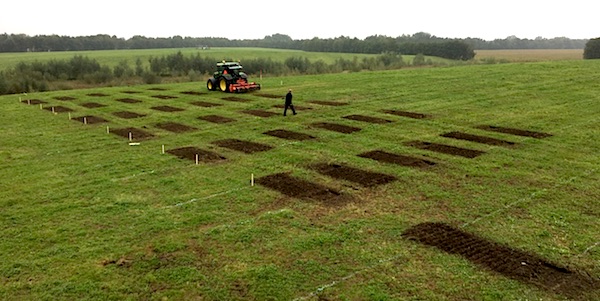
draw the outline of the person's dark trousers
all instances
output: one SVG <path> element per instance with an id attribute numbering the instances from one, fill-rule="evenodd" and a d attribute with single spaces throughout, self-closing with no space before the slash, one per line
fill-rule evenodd
<path id="1" fill-rule="evenodd" d="M 288 105 L 287 103 L 285 106 L 283 115 L 286 116 L 286 115 L 288 108 L 289 107 L 292 111 L 295 116 L 296 114 L 296 112 L 294 106 L 291 104 Z"/>

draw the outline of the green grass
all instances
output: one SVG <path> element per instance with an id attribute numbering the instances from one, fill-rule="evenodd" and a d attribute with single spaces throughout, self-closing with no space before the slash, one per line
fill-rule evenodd
<path id="1" fill-rule="evenodd" d="M 0 236 L 0 299 L 19 300 L 95 299 L 106 300 L 288 300 L 297 298 L 335 300 L 561 300 L 565 297 L 484 270 L 463 259 L 401 238 L 402 231 L 421 222 L 445 221 L 474 234 L 588 273 L 597 279 L 600 275 L 598 237 L 600 184 L 597 125 L 600 106 L 597 77 L 600 61 L 573 61 L 567 62 L 490 65 L 274 78 L 263 78 L 263 93 L 284 95 L 288 87 L 294 89 L 295 105 L 313 107 L 295 116 L 260 118 L 238 112 L 244 109 L 262 109 L 282 113 L 272 105 L 283 102 L 250 94 L 240 95 L 253 101 L 244 103 L 223 101 L 219 92 L 196 96 L 179 93 L 192 90 L 205 91 L 204 83 L 159 84 L 168 91 L 151 91 L 152 85 L 0 96 L 0 185 Z M 250 186 L 250 175 L 260 177 L 281 172 L 325 185 L 353 196 L 356 201 L 334 206 L 319 202 L 289 198 L 260 186 Z M 362 169 L 395 175 L 398 181 L 371 189 L 318 174 L 306 166 L 320 162 L 341 163 Z M 430 158 L 440 164 L 428 171 L 386 164 L 355 156 L 359 153 L 376 149 Z M 169 149 L 188 145 L 215 151 L 228 159 L 224 162 L 197 165 L 160 152 L 162 145 Z M 485 155 L 470 159 L 415 149 L 403 143 L 415 140 L 442 143 L 486 151 Z M 88 125 L 68 120 L 67 113 L 53 114 L 34 105 L 19 104 L 19 99 L 39 99 L 76 110 L 71 116 L 95 115 L 110 120 L 108 124 Z M 211 145 L 212 140 L 238 138 L 275 146 L 270 151 L 248 155 Z M 517 142 L 514 148 L 497 147 L 439 137 L 448 131 L 460 131 Z M 106 125 L 111 129 L 129 126 L 145 128 L 157 136 L 132 147 L 122 138 L 106 133 Z M 488 132 L 473 128 L 482 123 L 552 133 L 553 137 L 538 139 Z M 265 131 L 282 128 L 318 136 L 317 140 L 293 143 L 261 134 Z M 324 120 L 363 128 L 360 132 L 346 135 L 307 126 Z M 197 131 L 175 134 L 154 127 L 156 122 L 173 121 L 197 127 Z M 388 118 L 394 123 L 377 125 L 340 118 L 353 113 Z M 417 120 L 384 114 L 381 109 L 395 109 L 430 114 L 433 118 Z M 218 125 L 196 119 L 209 113 L 235 118 L 236 122 Z M 149 108 L 160 103 L 187 109 L 179 113 L 162 113 Z M 145 118 L 125 120 L 111 114 L 125 110 L 148 114 Z M 345 101 L 349 106 L 331 107 L 309 104 L 310 100 Z M 218 102 L 222 107 L 202 108 L 189 104 L 195 100 Z M 144 102 L 128 105 L 114 100 L 128 96 Z M 102 108 L 86 109 L 80 105 L 90 101 L 108 105 Z M 151 96 L 161 93 L 179 98 L 162 101 Z M 72 96 L 74 101 L 57 101 L 55 96 Z M 108 97 L 88 97 L 91 92 L 104 92 Z M 598 290 L 589 299 L 600 297 Z"/>

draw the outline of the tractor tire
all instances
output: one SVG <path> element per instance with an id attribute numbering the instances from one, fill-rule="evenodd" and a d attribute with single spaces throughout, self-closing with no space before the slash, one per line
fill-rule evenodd
<path id="1" fill-rule="evenodd" d="M 231 83 L 230 81 L 223 77 L 219 79 L 219 87 L 220 91 L 225 92 L 229 92 L 229 87 Z"/>
<path id="2" fill-rule="evenodd" d="M 210 91 L 215 91 L 217 88 L 217 84 L 216 79 L 212 78 L 209 78 L 207 82 L 207 89 Z"/>

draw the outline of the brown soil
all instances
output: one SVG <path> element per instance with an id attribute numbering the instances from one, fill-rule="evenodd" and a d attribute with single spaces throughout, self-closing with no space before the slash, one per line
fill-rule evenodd
<path id="1" fill-rule="evenodd" d="M 76 98 L 68 96 L 57 96 L 52 98 L 55 98 L 53 99 L 64 101 L 68 101 L 75 100 Z"/>
<path id="2" fill-rule="evenodd" d="M 232 97 L 227 97 L 221 98 L 224 100 L 236 102 L 247 102 L 251 101 L 251 100 L 239 97 L 231 96 Z"/>
<path id="3" fill-rule="evenodd" d="M 392 122 L 391 120 L 375 117 L 360 115 L 347 115 L 349 116 L 345 116 L 342 118 L 353 120 L 371 123 L 383 124 Z"/>
<path id="4" fill-rule="evenodd" d="M 175 96 L 163 95 L 153 95 L 152 97 L 160 99 L 172 99 L 179 98 Z"/>
<path id="5" fill-rule="evenodd" d="M 197 130 L 196 128 L 192 127 L 186 125 L 173 122 L 163 122 L 165 123 L 160 123 L 156 124 L 156 127 L 172 132 L 177 133 L 187 132 L 190 131 Z"/>
<path id="6" fill-rule="evenodd" d="M 363 153 L 358 155 L 360 157 L 372 159 L 377 161 L 405 166 L 410 167 L 424 168 L 432 166 L 436 164 L 436 163 L 428 160 L 402 155 L 395 154 L 377 150 Z"/>
<path id="7" fill-rule="evenodd" d="M 500 146 L 512 146 L 516 143 L 508 141 L 499 139 L 497 139 L 483 136 L 475 135 L 459 132 L 451 132 L 440 135 L 443 137 L 452 138 L 454 139 L 465 140 L 485 144 L 489 145 Z"/>
<path id="8" fill-rule="evenodd" d="M 193 105 L 203 107 L 209 107 L 222 106 L 222 104 L 213 103 L 209 102 L 199 101 L 195 101 L 190 103 Z"/>
<path id="9" fill-rule="evenodd" d="M 281 95 L 280 95 L 264 93 L 255 93 L 254 95 L 266 98 L 277 99 L 282 99 L 285 97 Z"/>
<path id="10" fill-rule="evenodd" d="M 94 108 L 105 107 L 106 105 L 98 103 L 92 102 L 87 103 L 81 104 L 81 106 L 88 108 Z"/>
<path id="11" fill-rule="evenodd" d="M 206 94 L 205 92 L 191 91 L 184 91 L 179 93 L 182 93 L 180 94 L 191 95 L 202 95 Z"/>
<path id="12" fill-rule="evenodd" d="M 102 93 L 90 93 L 86 95 L 89 95 L 87 96 L 98 97 L 105 97 L 109 95 Z"/>
<path id="13" fill-rule="evenodd" d="M 420 113 L 409 112 L 405 111 L 393 110 L 383 110 L 384 113 L 386 113 L 399 116 L 412 118 L 417 119 L 423 119 L 429 117 L 428 115 Z"/>
<path id="14" fill-rule="evenodd" d="M 156 91 L 167 91 L 167 89 L 166 88 L 156 87 L 152 87 L 154 88 L 150 88 L 147 90 Z"/>
<path id="15" fill-rule="evenodd" d="M 54 113 L 61 113 L 68 112 L 72 112 L 75 110 L 66 107 L 60 106 L 55 106 L 51 107 L 46 107 L 43 109 L 50 111 L 54 111 Z"/>
<path id="16" fill-rule="evenodd" d="M 236 139 L 225 139 L 223 140 L 218 140 L 211 143 L 221 147 L 222 147 L 245 153 L 250 154 L 257 152 L 267 151 L 273 148 L 271 146 L 263 144 L 248 141 L 244 141 Z"/>
<path id="17" fill-rule="evenodd" d="M 117 101 L 125 103 L 138 103 L 143 101 L 135 99 L 129 98 L 120 98 L 115 100 L 117 100 Z"/>
<path id="18" fill-rule="evenodd" d="M 226 123 L 233 122 L 236 120 L 231 118 L 215 115 L 207 115 L 205 116 L 198 117 L 198 119 L 214 123 Z"/>
<path id="19" fill-rule="evenodd" d="M 333 206 L 341 205 L 353 199 L 349 196 L 344 195 L 337 191 L 323 185 L 318 184 L 292 176 L 286 173 L 278 173 L 256 179 L 256 183 L 278 192 L 289 197 L 307 200 L 314 200 L 323 202 L 323 204 Z"/>
<path id="20" fill-rule="evenodd" d="M 317 104 L 321 105 L 332 106 L 341 106 L 348 105 L 348 103 L 342 102 L 326 101 L 312 100 L 307 102 Z"/>
<path id="21" fill-rule="evenodd" d="M 294 105 L 294 109 L 297 110 L 310 110 L 313 108 L 309 107 L 301 106 Z M 284 104 L 278 104 L 273 106 L 274 108 L 283 109 L 285 108 Z"/>
<path id="22" fill-rule="evenodd" d="M 501 274 L 506 277 L 556 293 L 567 297 L 576 299 L 585 298 L 584 296 L 600 289 L 600 281 L 577 271 L 553 263 L 537 255 L 514 249 L 461 230 L 443 223 L 422 223 L 408 229 L 401 235 L 405 238 L 416 241 L 425 245 L 432 246 L 448 253 L 458 255 L 483 268 Z"/>
<path id="23" fill-rule="evenodd" d="M 27 100 L 22 100 L 21 103 L 28 104 L 28 105 L 32 105 L 47 104 L 47 102 L 42 100 L 36 99 L 31 99 Z"/>
<path id="24" fill-rule="evenodd" d="M 122 111 L 118 112 L 114 112 L 113 115 L 114 115 L 121 118 L 128 119 L 138 118 L 146 116 L 145 114 L 140 114 L 133 112 L 125 111 Z"/>
<path id="25" fill-rule="evenodd" d="M 343 165 L 320 163 L 320 164 L 311 165 L 316 171 L 324 175 L 337 179 L 345 180 L 359 184 L 365 187 L 372 187 L 389 183 L 395 181 L 396 177 L 380 173 L 367 171 L 352 167 Z"/>
<path id="26" fill-rule="evenodd" d="M 349 134 L 355 132 L 357 132 L 361 130 L 361 128 L 338 124 L 332 123 L 322 122 L 320 123 L 315 123 L 311 124 L 311 126 L 324 129 L 341 133 Z"/>
<path id="27" fill-rule="evenodd" d="M 291 140 L 296 140 L 301 141 L 305 140 L 314 139 L 315 137 L 306 134 L 285 130 L 280 130 L 282 129 L 278 130 L 275 130 L 269 131 L 262 133 L 264 134 L 284 139 Z"/>
<path id="28" fill-rule="evenodd" d="M 173 112 L 184 111 L 184 109 L 174 107 L 170 106 L 153 106 L 155 107 L 151 107 L 151 109 L 166 112 Z"/>
<path id="29" fill-rule="evenodd" d="M 89 116 L 84 116 L 72 118 L 72 120 L 78 121 L 82 123 L 90 124 L 105 123 L 109 121 L 105 119 L 100 117 L 93 116 L 87 115 Z"/>
<path id="30" fill-rule="evenodd" d="M 260 117 L 271 117 L 280 114 L 276 113 L 263 110 L 244 110 L 240 112 L 247 114 Z"/>
<path id="31" fill-rule="evenodd" d="M 167 153 L 174 155 L 182 159 L 186 159 L 191 160 L 195 162 L 196 160 L 196 155 L 198 158 L 198 162 L 208 163 L 218 161 L 225 160 L 226 158 L 221 156 L 218 154 L 213 152 L 200 149 L 193 147 L 185 147 L 181 148 L 174 149 L 166 151 Z"/>
<path id="32" fill-rule="evenodd" d="M 482 151 L 463 148 L 441 144 L 435 143 L 416 141 L 406 143 L 406 145 L 421 149 L 452 155 L 465 157 L 466 158 L 474 158 L 485 153 Z"/>
<path id="33" fill-rule="evenodd" d="M 122 93 L 131 94 L 137 94 L 142 92 L 138 91 L 126 90 L 127 91 L 122 91 Z"/>
<path id="34" fill-rule="evenodd" d="M 539 139 L 549 137 L 553 135 L 551 134 L 526 130 L 517 129 L 513 128 L 502 127 L 487 125 L 483 125 L 481 126 L 475 127 L 477 128 L 489 131 L 504 133 L 508 134 L 528 137 L 537 138 Z"/>
<path id="35" fill-rule="evenodd" d="M 112 129 L 111 128 L 110 133 L 129 139 L 129 133 L 131 133 L 132 140 L 139 140 L 146 139 L 154 137 L 152 134 L 142 130 L 136 128 L 128 127 L 130 128 Z"/>

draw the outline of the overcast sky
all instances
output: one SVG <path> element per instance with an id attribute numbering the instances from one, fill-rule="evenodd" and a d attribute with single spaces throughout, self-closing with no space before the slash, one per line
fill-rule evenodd
<path id="1" fill-rule="evenodd" d="M 492 1 L 457 0 L 393 1 L 372 0 L 362 1 L 343 1 L 307 0 L 299 1 L 265 0 L 210 1 L 203 0 L 137 1 L 119 0 L 88 1 L 50 0 L 7 0 L 2 3 L 0 11 L 0 33 L 14 34 L 83 36 L 101 34 L 106 34 L 128 39 L 135 35 L 150 37 L 222 37 L 230 39 L 260 39 L 276 33 L 289 35 L 292 39 L 331 38 L 342 36 L 363 39 L 374 34 L 394 37 L 422 32 L 445 38 L 461 38 L 474 37 L 486 40 L 503 39 L 512 35 L 525 39 L 564 37 L 576 39 L 586 39 L 600 37 L 600 28 L 597 22 L 597 12 L 589 0 L 554 1 L 514 0 Z"/>

